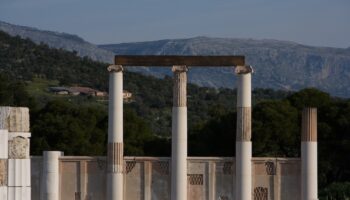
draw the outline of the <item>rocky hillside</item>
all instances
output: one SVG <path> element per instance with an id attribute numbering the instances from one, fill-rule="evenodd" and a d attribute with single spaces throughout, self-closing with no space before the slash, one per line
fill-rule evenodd
<path id="1" fill-rule="evenodd" d="M 44 43 L 51 47 L 56 48 L 61 48 L 70 51 L 76 51 L 78 55 L 83 57 L 86 56 L 91 58 L 97 61 L 107 62 L 109 63 L 113 61 L 114 53 L 99 48 L 95 45 L 90 43 L 79 37 L 75 35 L 64 33 L 49 31 L 45 31 L 30 27 L 22 26 L 15 25 L 0 21 L 0 30 L 8 33 L 13 36 L 19 36 L 23 38 L 28 38 L 38 44 Z"/>
<path id="2" fill-rule="evenodd" d="M 253 81 L 254 87 L 272 88 L 290 90 L 297 90 L 307 87 L 315 87 L 331 93 L 334 95 L 348 97 L 350 96 L 350 54 L 349 49 L 332 48 L 324 47 L 313 47 L 291 42 L 272 40 L 232 39 L 200 37 L 195 38 L 172 40 L 163 40 L 151 42 L 143 42 L 108 45 L 101 45 L 100 47 L 118 54 L 140 54 L 145 55 L 149 54 L 166 55 L 245 55 L 248 64 L 253 65 L 256 73 L 253 77 Z M 216 87 L 227 87 L 231 88 L 235 86 L 234 77 L 231 69 L 227 68 L 212 69 L 208 68 L 192 69 L 190 75 L 191 80 L 197 84 Z M 143 69 L 141 70 L 154 75 L 169 73 L 169 70 L 156 68 L 148 70 Z"/>
<path id="3" fill-rule="evenodd" d="M 350 97 L 350 48 L 344 49 L 339 48 L 317 47 L 308 46 L 291 42 L 271 40 L 235 39 L 199 37 L 187 39 L 165 40 L 146 42 L 115 44 L 97 46 L 88 42 L 77 36 L 68 34 L 49 31 L 43 31 L 33 28 L 14 25 L 2 22 L 0 22 L 0 29 L 12 35 L 19 35 L 25 38 L 29 38 L 37 43 L 46 43 L 51 47 L 64 49 L 77 52 L 81 56 L 87 56 L 95 60 L 109 63 L 112 61 L 114 54 L 153 55 L 245 55 L 247 59 L 247 63 L 253 66 L 256 72 L 253 78 L 253 86 L 261 88 L 269 88 L 289 90 L 297 90 L 307 87 L 315 87 L 330 93 L 335 96 Z M 231 88 L 235 87 L 235 77 L 231 69 L 227 68 L 202 68 L 198 69 L 191 69 L 189 76 L 191 82 L 204 86 L 219 87 L 226 87 Z M 163 68 L 138 68 L 132 70 L 160 77 L 171 73 L 169 69 Z"/>

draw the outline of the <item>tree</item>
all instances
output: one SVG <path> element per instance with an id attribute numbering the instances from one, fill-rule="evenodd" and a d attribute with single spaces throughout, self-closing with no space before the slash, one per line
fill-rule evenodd
<path id="1" fill-rule="evenodd" d="M 291 104 L 287 101 L 274 100 L 276 101 L 265 101 L 258 104 L 254 107 L 253 112 L 253 132 L 252 136 L 253 148 L 253 152 L 254 156 L 272 156 L 291 157 L 295 157 L 299 155 L 300 137 L 300 130 L 298 114 L 298 110 L 290 105 Z"/>

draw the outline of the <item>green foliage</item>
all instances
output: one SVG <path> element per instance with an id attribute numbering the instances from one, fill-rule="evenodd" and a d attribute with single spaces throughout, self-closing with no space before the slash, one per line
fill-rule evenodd
<path id="1" fill-rule="evenodd" d="M 307 88 L 289 96 L 288 99 L 290 101 L 292 105 L 300 110 L 301 110 L 305 107 L 314 107 L 321 108 L 330 104 L 331 100 L 331 98 L 329 94 L 321 91 L 314 88 Z"/>
<path id="2" fill-rule="evenodd" d="M 300 143 L 300 132 L 298 116 L 298 111 L 295 107 L 291 106 L 288 101 L 274 100 L 276 101 L 268 101 L 262 102 L 256 105 L 253 110 L 252 141 L 254 145 L 253 152 L 254 156 L 270 156 L 291 157 L 295 157 L 299 155 L 299 151 L 298 147 Z"/>
<path id="3" fill-rule="evenodd" d="M 320 200 L 349 200 L 350 198 L 350 182 L 344 182 L 342 183 L 336 182 L 329 185 L 329 186 L 325 188 L 320 191 Z"/>
<path id="4" fill-rule="evenodd" d="M 146 144 L 153 140 L 153 136 L 150 128 L 144 120 L 136 115 L 135 111 L 134 111 L 130 109 L 126 109 L 125 111 L 124 109 L 124 128 L 125 152 L 126 155 L 131 155 L 136 156 L 147 155 L 147 154 L 144 149 Z"/>
<path id="5" fill-rule="evenodd" d="M 33 135 L 32 140 L 32 154 L 38 155 L 42 154 L 42 150 L 59 150 L 63 151 L 68 155 L 100 155 L 105 153 L 107 122 L 107 115 L 104 110 L 94 107 L 90 107 L 78 106 L 68 102 L 56 100 L 48 103 L 43 109 L 36 113 L 32 121 L 32 131 Z"/>
<path id="6" fill-rule="evenodd" d="M 35 110 L 36 106 L 36 104 L 35 99 L 30 96 L 25 89 L 25 85 L 23 82 L 11 80 L 11 78 L 10 78 L 3 73 L 0 73 L 0 105 L 5 106 L 26 106 L 32 109 L 33 110 Z"/>
<path id="7" fill-rule="evenodd" d="M 235 137 L 236 117 L 236 113 L 228 113 L 230 114 L 223 115 L 213 119 L 206 123 L 202 126 L 197 128 L 194 133 L 189 135 L 189 154 L 196 156 L 233 156 L 235 151 Z"/>

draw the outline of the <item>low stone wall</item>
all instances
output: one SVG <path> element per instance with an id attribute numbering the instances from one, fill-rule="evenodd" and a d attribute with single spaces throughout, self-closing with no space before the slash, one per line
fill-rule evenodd
<path id="1" fill-rule="evenodd" d="M 106 200 L 106 157 L 67 156 L 62 156 L 59 161 L 60 173 L 60 200 Z M 235 196 L 235 163 L 233 158 L 213 157 L 188 157 L 188 200 L 232 200 Z M 252 170 L 253 178 L 252 186 L 254 199 L 289 200 L 296 200 L 300 199 L 300 158 L 253 158 Z M 146 157 L 125 157 L 125 165 L 124 169 L 125 177 L 125 199 L 130 200 L 165 200 L 170 199 L 170 158 Z M 42 183 L 42 167 L 43 169 L 42 157 L 32 157 L 31 162 L 32 200 L 39 200 Z"/>

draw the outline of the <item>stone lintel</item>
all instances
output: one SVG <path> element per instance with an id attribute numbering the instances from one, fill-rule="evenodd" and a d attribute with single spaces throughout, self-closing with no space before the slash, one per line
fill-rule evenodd
<path id="1" fill-rule="evenodd" d="M 301 140 L 305 142 L 312 141 L 317 141 L 317 108 L 313 108 L 309 107 L 308 108 L 304 108 L 302 112 L 302 129 Z"/>
<path id="2" fill-rule="evenodd" d="M 144 67 L 145 66 L 155 67 L 179 65 L 184 65 L 194 67 L 200 67 L 204 66 L 219 67 L 228 66 L 228 67 L 241 65 L 245 65 L 245 56 L 191 56 L 169 55 L 116 55 L 115 58 L 115 65 L 131 66 L 135 67 L 140 66 Z"/>
<path id="3" fill-rule="evenodd" d="M 247 65 L 245 66 L 236 66 L 235 69 L 235 73 L 238 74 L 244 74 L 253 73 L 254 71 L 252 67 L 253 66 Z"/>
<path id="4" fill-rule="evenodd" d="M 110 73 L 115 72 L 122 72 L 123 70 L 123 69 L 122 65 L 110 65 L 110 67 L 109 65 L 107 69 Z"/>

